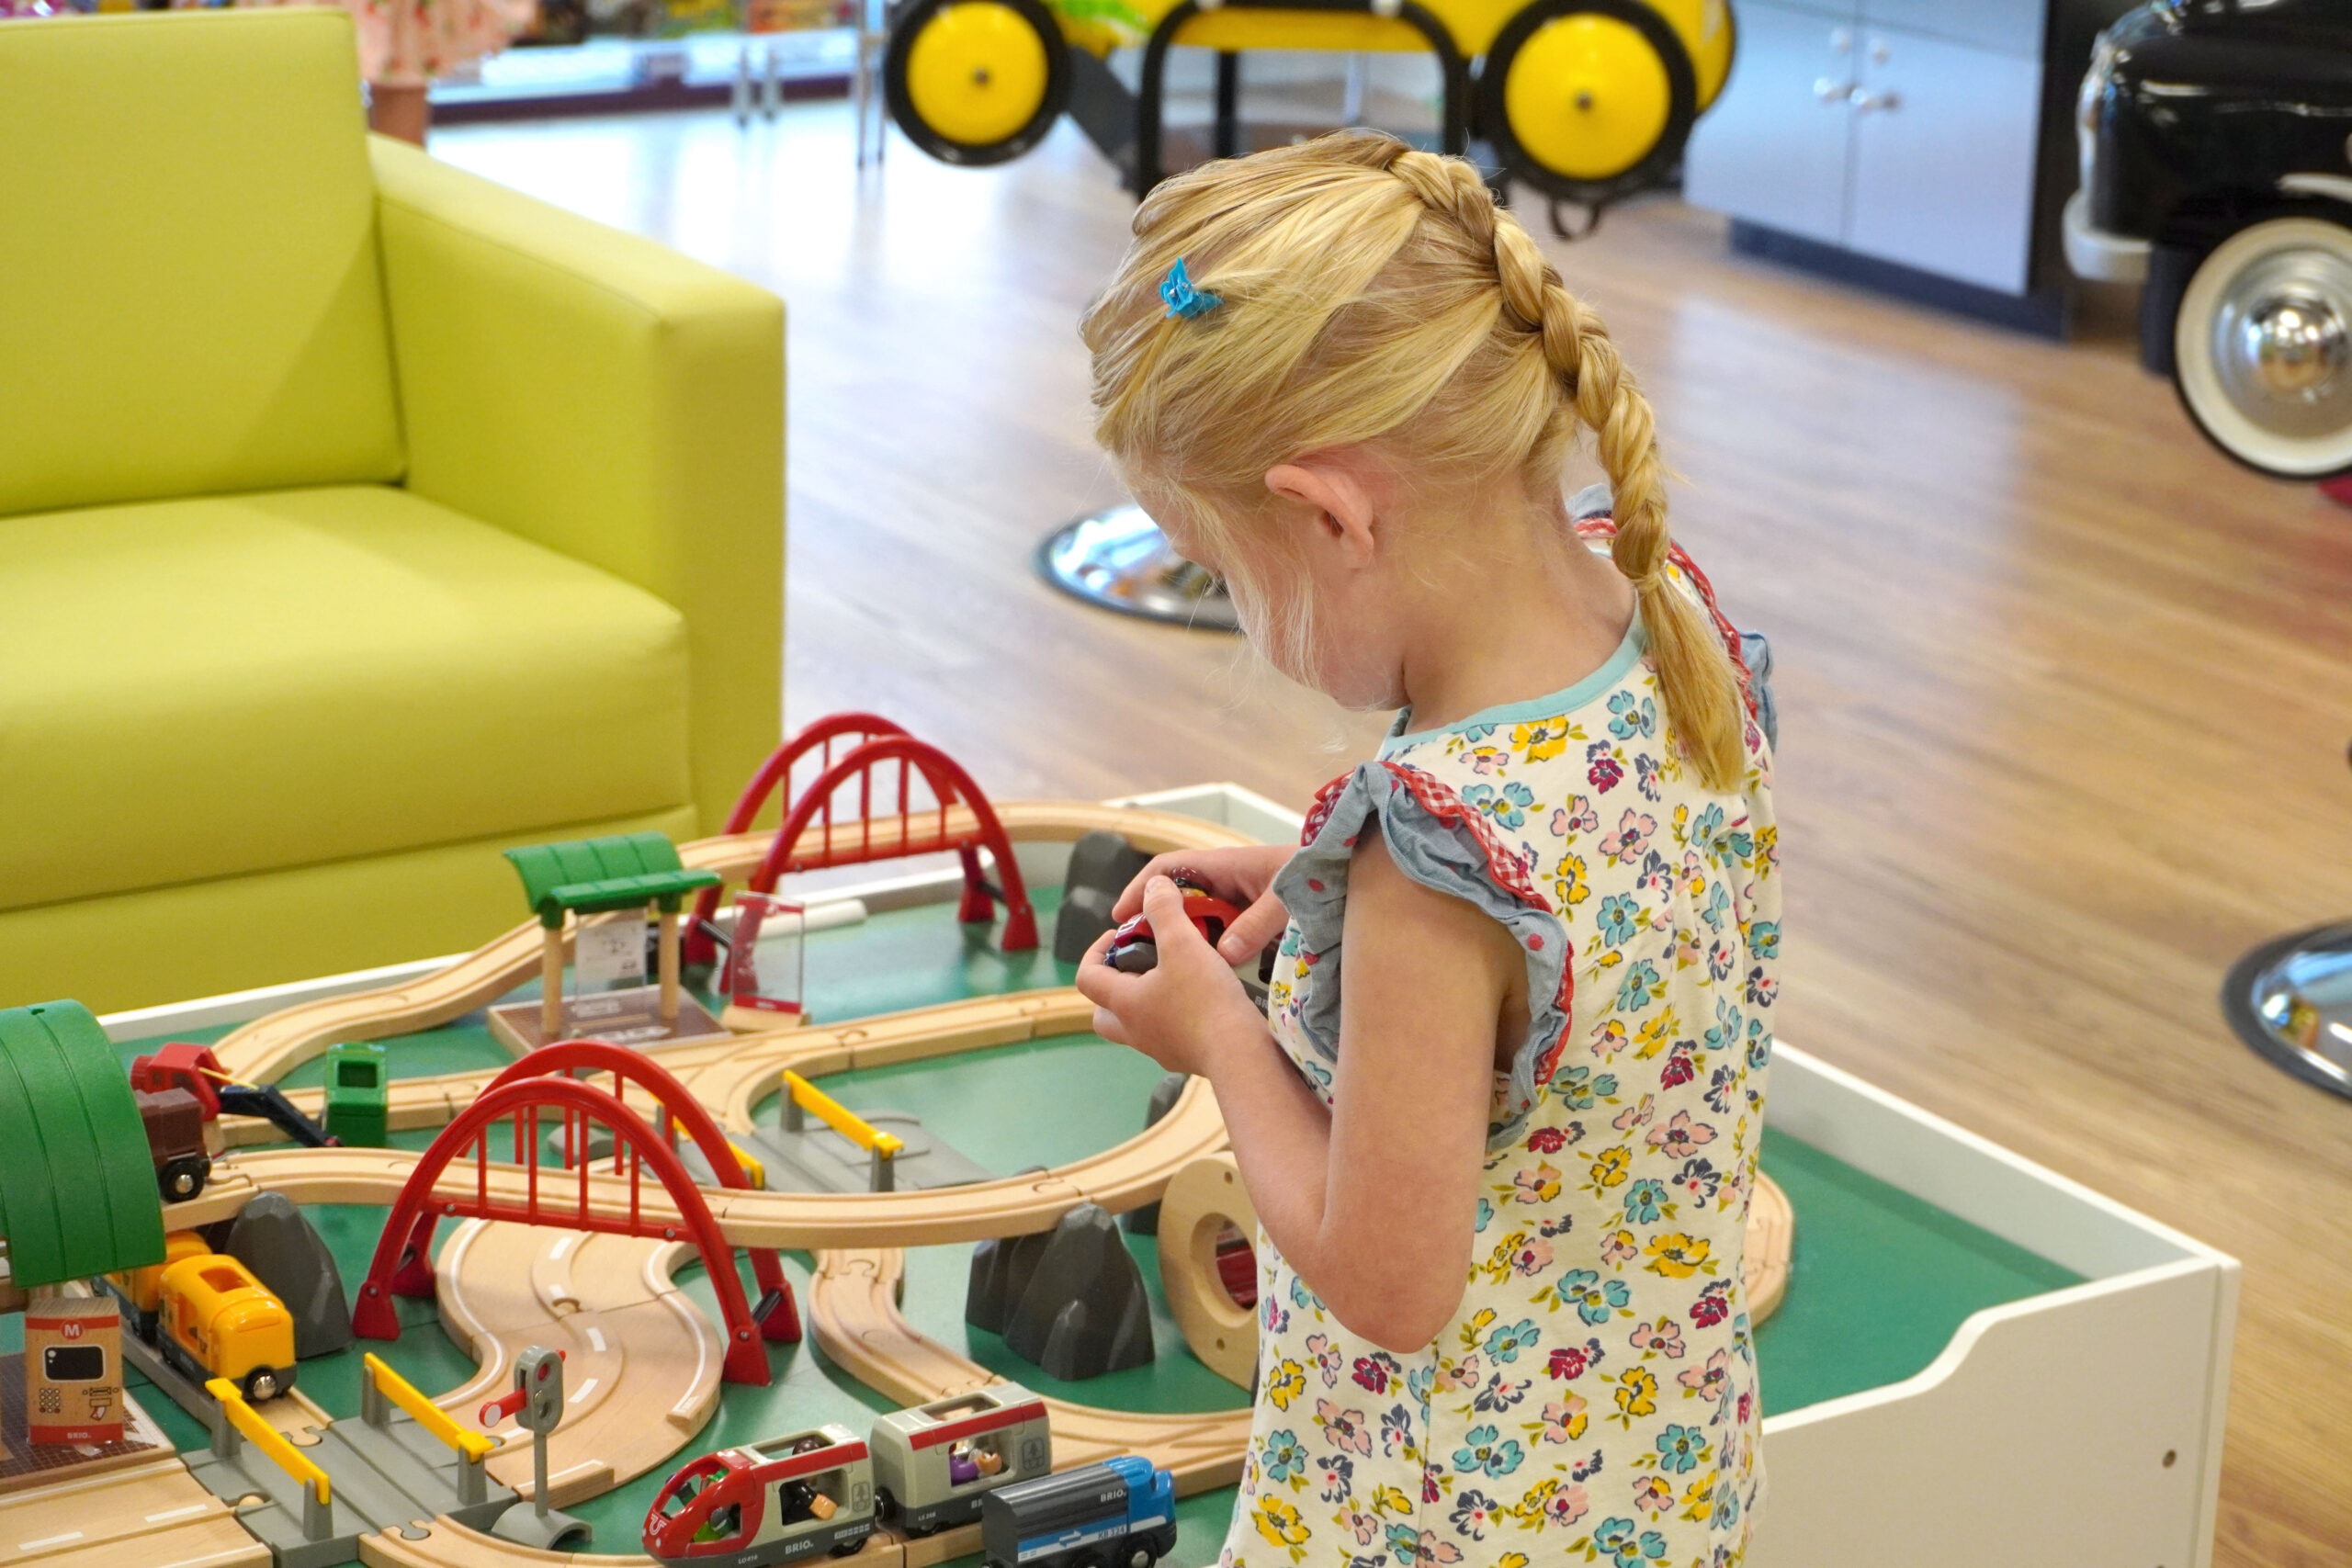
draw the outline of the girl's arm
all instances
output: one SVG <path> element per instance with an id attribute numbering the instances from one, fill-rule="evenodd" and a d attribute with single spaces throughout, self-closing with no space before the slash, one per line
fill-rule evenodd
<path id="1" fill-rule="evenodd" d="M 1144 898 L 1159 946 L 1158 966 L 1146 976 L 1121 976 L 1091 951 L 1080 967 L 1079 987 L 1098 1004 L 1097 1032 L 1141 1049 L 1169 1067 L 1207 1077 L 1216 1089 L 1246 1182 L 1268 1235 L 1330 1311 L 1353 1333 L 1402 1354 L 1423 1348 L 1455 1312 L 1467 1279 L 1499 1021 L 1522 963 L 1504 929 L 1472 906 L 1425 887 L 1396 870 L 1377 833 L 1366 833 L 1352 857 L 1343 931 L 1340 1064 L 1329 1111 L 1279 1049 L 1223 962 L 1183 919 L 1173 885 L 1155 880 Z"/>

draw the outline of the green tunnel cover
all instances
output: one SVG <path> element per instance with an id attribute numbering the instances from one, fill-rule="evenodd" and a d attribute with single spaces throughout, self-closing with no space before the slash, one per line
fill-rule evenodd
<path id="1" fill-rule="evenodd" d="M 161 1207 L 151 1150 L 127 1076 L 105 1031 L 81 1003 L 68 1000 L 0 1010 L 0 1235 L 6 1239 L 13 1281 L 19 1288 L 37 1287 L 160 1262 L 165 1255 Z"/>

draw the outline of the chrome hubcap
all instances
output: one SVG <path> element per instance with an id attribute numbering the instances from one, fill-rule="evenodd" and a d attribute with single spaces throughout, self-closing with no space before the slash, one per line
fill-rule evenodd
<path id="1" fill-rule="evenodd" d="M 2262 256 L 2242 270 L 2231 282 L 2211 323 L 2214 367 L 2231 402 L 2243 416 L 2275 434 L 2290 437 L 2319 437 L 2352 425 L 2352 260 L 2324 251 L 2295 248 Z"/>
<path id="2" fill-rule="evenodd" d="M 1238 630 L 1238 615 L 1222 581 L 1177 554 L 1148 514 L 1130 503 L 1077 519 L 1050 536 L 1038 551 L 1038 567 L 1049 581 L 1083 600 L 1141 616 L 1208 629 Z"/>
<path id="3" fill-rule="evenodd" d="M 2269 392 L 2278 397 L 2306 399 L 2323 396 L 2344 368 L 2347 345 L 2345 321 L 2325 300 L 2300 291 L 2268 299 L 2246 314 L 2243 349 Z"/>

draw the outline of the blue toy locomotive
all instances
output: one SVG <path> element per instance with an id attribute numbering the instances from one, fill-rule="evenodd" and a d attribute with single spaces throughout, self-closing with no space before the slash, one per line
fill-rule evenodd
<path id="1" fill-rule="evenodd" d="M 1143 1458 L 1129 1455 L 992 1490 L 981 1501 L 982 1548 L 989 1568 L 1074 1568 L 1080 1564 L 1101 1564 L 1107 1568 L 1147 1568 L 1174 1549 L 1176 1537 L 1172 1477 Z"/>

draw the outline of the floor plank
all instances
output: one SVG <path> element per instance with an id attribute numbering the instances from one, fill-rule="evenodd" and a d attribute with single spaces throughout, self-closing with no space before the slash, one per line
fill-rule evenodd
<path id="1" fill-rule="evenodd" d="M 2352 1539 L 2352 1108 L 2259 1066 L 2222 1028 L 2213 999 L 2225 964 L 2268 933 L 2339 916 L 2347 903 L 2346 739 L 2352 723 L 2352 513 L 2236 469 L 2191 434 L 2165 385 L 2139 372 L 2123 327 L 2071 345 L 2046 344 L 1875 299 L 1728 254 L 1720 220 L 1663 200 L 1615 214 L 1594 240 L 1551 249 L 1607 320 L 1652 393 L 1676 468 L 1675 520 L 1738 622 L 1773 634 L 1781 667 L 1783 852 L 1790 885 L 1783 1030 L 1809 1049 L 2245 1259 L 2219 1562 L 2235 1568 L 2341 1565 Z M 995 172 L 950 171 L 896 145 L 885 172 L 854 175 L 845 111 L 820 105 L 741 131 L 719 115 L 459 129 L 435 138 L 441 155 L 754 277 L 792 306 L 788 705 L 796 721 L 848 705 L 891 713 L 959 756 L 991 792 L 1083 795 L 1227 778 L 1296 804 L 1364 748 L 1380 725 L 1286 687 L 1219 637 L 1119 620 L 1063 599 L 1035 579 L 1029 553 L 1051 525 L 1118 497 L 1088 438 L 1076 314 L 1120 250 L 1132 206 L 1068 125 L 1030 158 Z"/>

